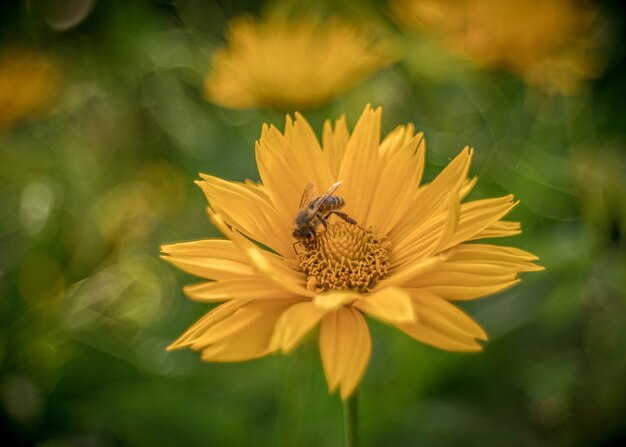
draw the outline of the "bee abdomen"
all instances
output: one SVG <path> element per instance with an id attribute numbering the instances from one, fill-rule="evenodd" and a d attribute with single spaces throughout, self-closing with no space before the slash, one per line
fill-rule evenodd
<path id="1" fill-rule="evenodd" d="M 337 196 L 329 196 L 320 207 L 319 210 L 322 213 L 339 209 L 344 206 L 344 201 L 341 197 Z"/>

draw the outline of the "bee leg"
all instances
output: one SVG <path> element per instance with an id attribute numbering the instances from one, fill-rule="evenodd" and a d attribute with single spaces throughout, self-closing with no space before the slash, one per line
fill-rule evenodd
<path id="1" fill-rule="evenodd" d="M 317 214 L 316 212 L 316 218 L 321 222 L 325 229 L 327 229 L 328 225 L 326 219 L 329 216 L 326 216 L 326 218 L 322 216 L 322 214 L 318 212 Z"/>
<path id="2" fill-rule="evenodd" d="M 355 220 L 350 217 L 345 213 L 338 211 L 332 210 L 334 211 L 330 211 L 326 217 L 327 218 L 332 214 L 334 214 L 341 218 L 348 223 L 356 225 L 357 223 Z"/>
<path id="3" fill-rule="evenodd" d="M 296 250 L 296 245 L 300 244 L 299 240 L 298 242 L 294 242 L 292 245 L 293 249 L 295 254 L 298 255 L 299 253 L 297 249 Z"/>

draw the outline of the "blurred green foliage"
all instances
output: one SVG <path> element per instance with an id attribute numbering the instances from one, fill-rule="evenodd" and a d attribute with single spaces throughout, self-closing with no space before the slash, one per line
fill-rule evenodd
<path id="1" fill-rule="evenodd" d="M 194 280 L 157 259 L 161 243 L 218 236 L 205 217 L 205 199 L 193 183 L 199 171 L 234 180 L 257 179 L 253 148 L 264 121 L 281 126 L 285 114 L 271 111 L 231 111 L 206 103 L 202 96 L 202 80 L 229 17 L 262 9 L 257 2 L 10 1 L 0 6 L 2 44 L 28 46 L 51 56 L 61 68 L 64 83 L 48 115 L 15 124 L 0 135 L 0 413 L 4 445 L 73 446 L 278 445 L 342 445 L 341 404 L 337 396 L 328 396 L 316 344 L 311 340 L 286 357 L 278 355 L 242 364 L 205 364 L 193 352 L 165 352 L 165 347 L 207 309 L 184 299 L 180 286 Z M 510 217 L 523 222 L 524 232 L 513 243 L 539 255 L 547 271 L 527 277 L 518 288 L 466 306 L 492 337 L 481 355 L 446 353 L 420 345 L 381 324 L 373 323 L 374 352 L 359 394 L 364 445 L 514 445 L 614 445 L 626 439 L 626 116 L 625 10 L 621 2 L 601 2 L 611 40 L 606 46 L 607 72 L 573 97 L 548 96 L 503 73 L 472 70 L 413 36 L 395 32 L 402 59 L 324 108 L 306 114 L 318 132 L 324 120 L 345 113 L 352 126 L 366 102 L 384 106 L 384 130 L 409 121 L 426 134 L 429 179 L 467 143 L 477 149 L 472 172 L 480 176 L 473 198 L 513 192 L 522 202 Z M 365 8 L 343 0 L 337 7 L 353 16 L 360 9 L 368 21 L 376 12 L 385 27 L 392 27 L 384 2 L 369 2 Z"/>

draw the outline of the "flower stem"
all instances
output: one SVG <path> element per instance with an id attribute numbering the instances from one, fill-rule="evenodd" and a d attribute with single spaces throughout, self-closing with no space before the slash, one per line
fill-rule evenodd
<path id="1" fill-rule="evenodd" d="M 358 424 L 358 404 L 357 393 L 356 389 L 349 398 L 343 401 L 343 405 L 345 440 L 345 447 L 359 447 Z"/>

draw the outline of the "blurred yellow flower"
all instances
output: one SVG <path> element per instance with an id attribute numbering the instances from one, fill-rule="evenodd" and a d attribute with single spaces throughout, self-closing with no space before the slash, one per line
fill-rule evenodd
<path id="1" fill-rule="evenodd" d="M 58 90 L 60 81 L 60 73 L 58 67 L 46 55 L 30 50 L 9 47 L 0 49 L 0 132 L 9 128 L 19 121 L 33 117 L 44 111 Z"/>
<path id="2" fill-rule="evenodd" d="M 239 17 L 229 23 L 228 45 L 217 51 L 213 59 L 213 66 L 205 82 L 206 97 L 216 104 L 236 109 L 271 108 L 282 110 L 313 108 L 328 101 L 382 67 L 392 59 L 387 48 L 375 42 L 351 24 L 335 18 L 323 23 L 318 20 L 301 18 L 288 21 L 281 19 L 256 20 L 251 17 Z"/>
<path id="3" fill-rule="evenodd" d="M 583 80 L 600 75 L 601 64 L 594 52 L 600 44 L 592 34 L 591 29 L 598 12 L 587 3 L 573 0 L 511 0 L 507 1 L 491 0 L 393 0 L 392 7 L 398 20 L 414 28 L 432 35 L 452 52 L 472 60 L 485 67 L 507 70 L 523 78 L 525 82 L 550 92 L 569 93 L 575 92 Z"/>
<path id="4" fill-rule="evenodd" d="M 330 391 L 338 389 L 345 400 L 358 385 L 370 357 L 371 341 L 365 315 L 384 321 L 423 343 L 450 351 L 479 351 L 487 336 L 481 327 L 451 302 L 475 299 L 507 289 L 519 282 L 518 273 L 543 269 L 531 262 L 538 258 L 517 248 L 465 242 L 486 238 L 511 236 L 520 233 L 519 222 L 500 221 L 516 204 L 510 196 L 461 203 L 478 179 L 467 177 L 473 150 L 465 148 L 432 182 L 420 185 L 424 165 L 425 145 L 422 133 L 415 133 L 412 125 L 399 126 L 380 142 L 381 110 L 367 106 L 350 136 L 344 117 L 324 125 L 321 146 L 307 121 L 301 116 L 287 117 L 284 134 L 272 126 L 264 126 L 255 150 L 262 183 L 225 181 L 205 174 L 198 183 L 209 201 L 208 216 L 228 239 L 203 240 L 162 246 L 163 258 L 183 270 L 209 280 L 183 289 L 191 299 L 205 303 L 220 303 L 169 347 L 200 350 L 204 361 L 241 361 L 260 357 L 275 351 L 290 352 L 306 334 L 319 324 L 319 348 Z M 337 181 L 343 181 L 335 193 L 346 201 L 342 209 L 356 224 L 328 215 L 326 231 L 318 221 L 317 234 L 310 240 L 294 239 L 294 221 L 304 189 L 312 181 L 324 191 Z"/>

